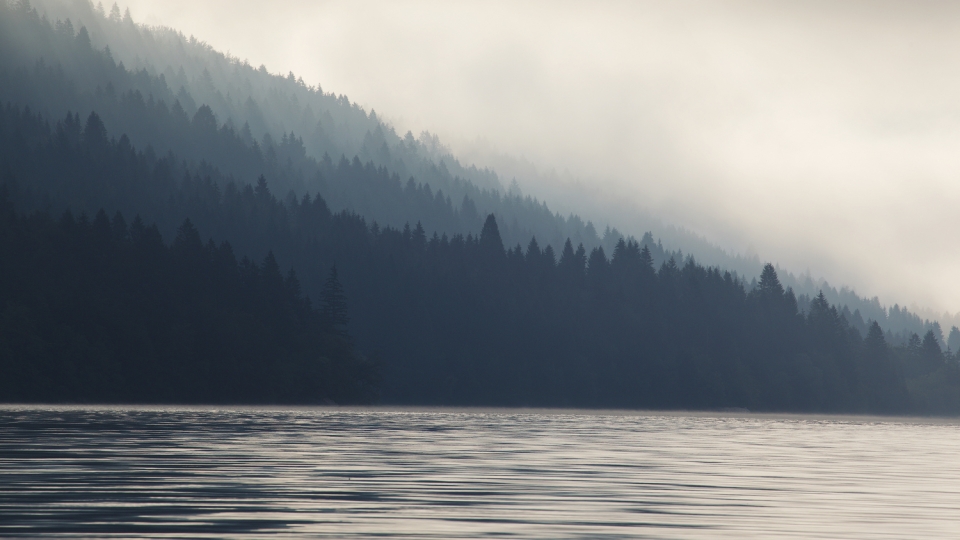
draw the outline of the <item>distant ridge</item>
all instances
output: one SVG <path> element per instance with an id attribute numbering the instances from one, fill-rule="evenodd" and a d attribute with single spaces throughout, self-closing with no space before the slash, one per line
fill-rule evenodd
<path id="1" fill-rule="evenodd" d="M 34 7 L 64 34 L 85 31 L 91 45 L 119 63 L 113 70 L 106 65 L 99 72 L 82 73 L 53 46 L 44 52 L 47 63 L 58 63 L 74 84 L 77 95 L 65 109 L 61 96 L 29 95 L 20 100 L 56 119 L 69 109 L 77 112 L 100 111 L 111 134 L 127 134 L 137 146 L 151 145 L 158 151 L 172 150 L 186 158 L 192 157 L 189 149 L 140 130 L 127 111 L 111 115 L 103 101 L 137 91 L 144 103 L 162 100 L 169 108 L 179 103 L 184 115 L 192 120 L 203 105 L 209 107 L 216 129 L 231 129 L 244 144 L 261 148 L 268 163 L 272 149 L 275 161 L 271 181 L 278 192 L 319 190 L 332 205 L 357 211 L 369 219 L 395 226 L 421 221 L 428 232 L 477 232 L 484 214 L 496 214 L 506 243 L 524 243 L 531 236 L 558 249 L 567 238 L 590 249 L 601 246 L 610 254 L 620 238 L 634 238 L 650 248 L 656 263 L 693 256 L 698 262 L 730 270 L 748 281 L 760 275 L 761 259 L 728 253 L 689 231 L 664 225 L 653 218 L 645 220 L 656 233 L 643 234 L 643 230 L 625 231 L 571 214 L 565 217 L 551 210 L 545 201 L 511 190 L 494 170 L 462 164 L 436 136 L 428 133 L 400 135 L 373 111 L 368 112 L 347 98 L 306 84 L 292 73 L 282 76 L 219 52 L 205 42 L 171 29 L 137 24 L 128 11 L 122 13 L 115 3 L 109 10 L 88 0 L 33 0 L 22 5 Z M 779 267 L 781 281 L 797 293 L 802 309 L 822 290 L 829 302 L 841 306 L 845 317 L 862 333 L 871 321 L 878 321 L 891 343 L 906 343 L 911 335 L 934 331 L 943 346 L 960 347 L 960 332 L 952 342 L 943 334 L 952 326 L 960 326 L 960 314 L 937 314 L 922 310 L 915 313 L 899 305 L 884 307 L 878 298 L 862 298 L 848 287 L 835 287 L 811 276 L 799 276 Z M 357 191 L 329 184 L 332 175 L 320 173 L 326 155 L 333 166 L 339 166 L 340 156 L 382 169 L 392 185 L 401 184 L 400 194 L 376 202 L 376 190 Z M 215 160 L 209 153 L 192 155 L 232 173 L 237 179 L 251 184 L 264 170 L 232 167 L 230 159 Z M 38 60 L 20 47 L 20 61 L 25 64 Z"/>
<path id="2" fill-rule="evenodd" d="M 26 3 L 0 9 L 0 123 L 0 272 L 11 279 L 0 280 L 0 401 L 149 399 L 142 390 L 152 390 L 166 402 L 375 400 L 411 404 L 708 409 L 731 407 L 768 411 L 960 412 L 960 355 L 943 351 L 937 333 L 911 334 L 905 345 L 889 343 L 880 325 L 830 303 L 823 293 L 809 299 L 784 286 L 773 264 L 765 264 L 757 281 L 697 260 L 647 233 L 639 241 L 606 228 L 601 237 L 590 222 L 555 215 L 541 202 L 453 176 L 444 161 L 430 164 L 435 186 L 358 156 L 308 155 L 304 136 L 290 132 L 253 138 L 249 122 L 220 117 L 202 101 L 190 115 L 182 103 L 189 90 L 172 90 L 165 74 L 127 68 L 108 47 L 96 48 L 86 26 L 43 18 Z M 105 23 L 138 30 L 131 20 L 114 10 Z M 278 85 L 301 84 L 289 77 L 266 80 Z"/>

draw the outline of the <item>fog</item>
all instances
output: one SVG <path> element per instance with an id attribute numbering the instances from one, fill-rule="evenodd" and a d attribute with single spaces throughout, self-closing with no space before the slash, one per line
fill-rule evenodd
<path id="1" fill-rule="evenodd" d="M 329 92 L 341 93 L 392 122 L 402 132 L 428 130 L 439 135 L 456 153 L 480 164 L 496 164 L 528 194 L 545 195 L 553 208 L 578 209 L 599 223 L 629 220 L 624 208 L 643 210 L 667 223 L 682 226 L 733 252 L 755 251 L 764 260 L 854 287 L 862 295 L 954 312 L 960 310 L 960 253 L 954 240 L 960 219 L 960 4 L 945 2 L 622 2 L 406 2 L 291 2 L 135 0 L 125 3 L 136 21 L 172 26 L 272 72 L 292 72 Z M 512 166 L 500 154 L 523 158 L 544 174 Z M 595 215 L 606 202 L 616 202 L 617 213 Z M 580 182 L 575 192 L 548 182 Z"/>

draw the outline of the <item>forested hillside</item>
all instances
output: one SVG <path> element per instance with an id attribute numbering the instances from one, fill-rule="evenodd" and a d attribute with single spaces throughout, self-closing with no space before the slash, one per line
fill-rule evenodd
<path id="1" fill-rule="evenodd" d="M 539 201 L 503 196 L 493 173 L 467 169 L 428 150 L 440 144 L 434 138 L 393 137 L 394 143 L 384 145 L 392 129 L 347 100 L 249 67 L 180 36 L 155 30 L 164 36 L 154 39 L 152 31 L 120 20 L 97 18 L 105 33 L 132 32 L 138 37 L 123 40 L 189 55 L 167 59 L 220 75 L 207 77 L 208 101 L 198 101 L 185 89 L 192 84 L 202 86 L 194 79 L 180 81 L 154 69 L 130 69 L 115 59 L 112 49 L 98 49 L 87 27 L 77 27 L 68 21 L 50 21 L 23 2 L 14 7 L 3 6 L 1 45 L 9 53 L 0 60 L 0 91 L 6 101 L 44 113 L 48 117 L 59 118 L 69 110 L 85 116 L 95 109 L 114 138 L 126 134 L 132 143 L 144 149 L 149 145 L 160 155 L 170 151 L 195 164 L 206 162 L 248 184 L 262 174 L 269 176 L 277 193 L 318 191 L 337 207 L 349 208 L 379 222 L 401 227 L 406 221 L 421 220 L 429 230 L 456 232 L 479 229 L 479 214 L 492 212 L 500 216 L 506 239 L 517 241 L 535 235 L 548 244 L 559 245 L 568 236 L 593 247 L 602 241 L 593 227 L 576 217 L 560 218 Z M 456 210 L 466 210 L 463 222 L 458 229 L 423 211 L 422 203 L 396 199 L 396 190 L 360 188 L 329 175 L 327 169 L 344 159 L 382 170 L 392 186 L 403 187 L 410 183 L 434 197 L 439 196 Z M 292 124 L 313 116 L 303 108 L 309 106 L 334 116 L 334 121 L 319 119 L 307 127 Z M 189 123 L 205 126 L 207 131 L 191 139 L 184 139 L 177 127 Z M 233 107 L 215 96 L 243 96 L 249 107 Z M 290 121 L 277 120 L 256 129 L 254 118 L 275 119 L 277 115 Z M 357 145 L 350 143 L 356 132 L 368 142 Z M 270 111 L 248 112 L 257 102 Z M 290 110 L 282 111 L 276 100 L 287 100 Z M 620 235 L 605 238 L 609 250 Z M 325 146 L 315 141 L 319 138 L 342 146 Z M 244 149 L 252 150 L 239 160 L 237 154 Z M 215 79 L 229 89 L 214 87 Z M 221 133 L 220 142 L 208 141 Z"/>
<path id="2" fill-rule="evenodd" d="M 130 51 L 142 51 L 143 69 L 129 70 L 84 27 L 44 18 L 25 3 L 0 7 L 0 117 L 0 184 L 4 189 L 3 272 L 0 367 L 7 385 L 0 399 L 142 401 L 368 401 L 378 394 L 391 403 L 516 405 L 899 412 L 960 410 L 957 357 L 943 352 L 939 327 L 863 302 L 865 313 L 831 306 L 826 295 L 798 296 L 784 287 L 770 264 L 752 281 L 664 247 L 649 232 L 638 241 L 608 228 L 602 235 L 575 216 L 563 219 L 535 200 L 501 193 L 489 173 L 452 165 L 422 141 L 396 137 L 374 115 L 293 79 L 271 76 L 167 31 L 150 32 L 117 13 L 104 16 L 83 1 L 101 33 L 123 36 Z M 331 317 L 329 270 L 336 265 L 346 298 Z M 305 117 L 319 115 L 313 135 L 288 133 L 287 120 Z M 126 293 L 147 266 L 150 293 L 134 302 Z M 380 361 L 374 365 L 355 352 L 344 329 L 346 302 L 357 349 Z M 895 314 L 913 325 L 885 333 L 873 321 L 889 322 Z M 169 72 L 171 58 L 190 63 L 190 75 Z M 384 137 L 380 158 L 370 156 L 369 136 Z M 279 268 L 293 268 L 299 277 L 280 278 Z M 321 301 L 318 313 L 301 294 Z M 157 380 L 153 393 L 137 389 Z M 252 111 L 264 118 L 254 127 Z"/>
<path id="3" fill-rule="evenodd" d="M 102 209 L 91 221 L 84 213 L 77 219 L 68 211 L 56 222 L 46 212 L 22 217 L 12 209 L 5 186 L 0 186 L 0 289 L 3 309 L 0 319 L 0 395 L 2 401 L 90 402 L 273 403 L 368 403 L 377 399 L 377 367 L 354 352 L 342 315 L 345 308 L 335 273 L 330 274 L 319 312 L 301 295 L 299 283 L 292 270 L 284 277 L 271 253 L 259 265 L 244 257 L 239 263 L 229 243 L 204 243 L 188 219 L 181 226 L 172 244 L 167 247 L 155 226 L 146 226 L 138 216 L 130 225 L 119 211 L 110 219 Z"/>
<path id="4" fill-rule="evenodd" d="M 370 224 L 354 213 L 332 213 L 319 194 L 279 201 L 262 178 L 256 187 L 241 186 L 212 167 L 199 172 L 172 155 L 159 158 L 132 147 L 127 140 L 108 140 L 95 113 L 82 122 L 73 114 L 52 125 L 34 114 L 7 107 L 0 118 L 0 145 L 7 196 L 14 205 L 26 200 L 54 210 L 76 201 L 78 213 L 100 202 L 113 213 L 157 215 L 179 231 L 170 253 L 177 253 L 188 235 L 195 250 L 201 243 L 182 223 L 185 216 L 215 242 L 206 247 L 207 258 L 216 259 L 216 243 L 227 241 L 239 255 L 268 256 L 263 265 L 240 264 L 234 275 L 280 274 L 267 268 L 294 266 L 306 293 L 321 298 L 328 268 L 336 264 L 349 303 L 350 327 L 360 348 L 381 358 L 383 400 L 402 403 L 685 408 L 740 407 L 762 410 L 872 411 L 947 410 L 954 406 L 956 357 L 943 355 L 932 333 L 906 348 L 890 348 L 875 324 L 864 338 L 822 297 L 814 299 L 807 315 L 800 313 L 793 292 L 783 290 L 772 267 L 767 267 L 757 287 L 749 290 L 731 274 L 698 265 L 691 259 L 655 266 L 649 247 L 621 240 L 610 255 L 566 242 L 559 253 L 531 238 L 525 247 L 504 247 L 495 217 L 488 215 L 480 235 L 428 235 L 420 225 L 399 229 Z M 33 222 L 49 236 L 69 234 L 71 219 L 60 220 L 60 233 L 43 214 L 29 220 L 9 218 L 15 230 Z M 29 303 L 30 295 L 19 302 L 6 301 L 5 322 L 18 321 L 17 312 L 42 309 Z M 19 239 L 6 247 L 8 262 L 23 259 L 16 250 L 43 251 Z M 7 349 L 3 364 L 8 371 L 25 357 Z M 104 214 L 97 213 L 92 230 L 107 230 Z M 89 240 L 76 242 L 82 253 Z M 53 266 L 73 267 L 48 259 Z"/>
<path id="5" fill-rule="evenodd" d="M 55 70 L 71 89 L 51 91 L 49 84 L 24 81 L 9 87 L 16 103 L 36 108 L 55 118 L 70 110 L 84 114 L 97 109 L 114 137 L 126 134 L 141 148 L 150 145 L 160 154 L 171 148 L 184 158 L 204 160 L 232 173 L 238 181 L 252 183 L 260 173 L 270 177 L 277 192 L 312 190 L 320 192 L 336 207 L 349 208 L 379 222 L 400 226 L 406 221 L 421 220 L 428 231 L 455 229 L 434 226 L 432 216 L 377 197 L 377 191 L 327 190 L 327 183 L 317 181 L 316 162 L 357 157 L 362 163 L 382 167 L 405 184 L 412 176 L 418 186 L 429 186 L 431 195 L 440 190 L 457 207 L 498 215 L 507 242 L 522 242 L 531 235 L 556 248 L 569 236 L 589 248 L 602 246 L 609 252 L 624 234 L 605 224 L 600 231 L 575 213 L 563 218 L 535 198 L 521 196 L 518 189 L 501 190 L 501 180 L 494 171 L 463 165 L 431 134 L 397 136 L 392 127 L 343 97 L 309 87 L 291 74 L 279 76 L 217 52 L 204 43 L 167 28 L 149 28 L 135 23 L 128 13 L 93 5 L 89 0 L 35 0 L 36 14 L 26 3 L 15 3 L 27 19 L 8 29 L 7 68 L 34 67 L 38 61 Z M 686 230 L 666 225 L 637 210 L 599 211 L 589 196 L 575 197 L 595 215 L 619 215 L 627 234 L 656 229 L 640 242 L 651 246 L 657 264 L 671 257 L 682 260 L 685 253 L 744 276 L 759 276 L 760 259 L 729 254 Z M 878 320 L 892 342 L 905 344 L 911 334 L 932 330 L 946 346 L 937 317 L 948 326 L 960 323 L 956 316 L 926 314 L 928 321 L 899 306 L 887 309 L 875 298 L 862 298 L 849 289 L 781 270 L 782 280 L 808 299 L 822 291 L 831 302 L 846 307 L 847 316 L 865 321 Z M 158 129 L 144 129 L 137 115 L 154 106 L 175 109 L 177 115 L 193 119 L 198 112 L 211 125 L 206 105 L 221 129 L 233 131 L 247 146 L 260 148 L 266 161 L 276 160 L 282 170 L 267 171 L 232 161 L 228 152 L 194 151 L 192 146 Z M 106 52 L 106 61 L 83 55 L 87 39 L 94 50 Z M 74 51 L 72 33 L 76 32 L 82 47 Z M 480 222 L 469 218 L 473 226 L 458 230 L 476 230 Z M 659 235 L 670 240 L 665 250 L 659 242 Z M 960 346 L 959 332 L 950 347 Z"/>
<path id="6" fill-rule="evenodd" d="M 556 248 L 568 237 L 590 249 L 602 245 L 608 253 L 624 235 L 608 225 L 599 230 L 575 214 L 561 217 L 535 198 L 520 196 L 518 190 L 503 191 L 496 172 L 462 165 L 430 134 L 398 136 L 392 127 L 345 98 L 309 87 L 292 75 L 278 76 L 215 51 L 206 44 L 167 28 L 145 28 L 114 6 L 108 10 L 87 0 L 41 0 L 4 5 L 2 43 L 8 54 L 0 62 L 4 96 L 15 104 L 28 105 L 50 117 L 60 117 L 68 110 L 83 114 L 97 110 L 112 136 L 127 135 L 133 144 L 162 154 L 171 150 L 187 160 L 212 164 L 242 183 L 253 183 L 261 173 L 269 177 L 276 193 L 319 191 L 334 208 L 347 208 L 377 222 L 398 226 L 420 220 L 427 231 L 467 232 L 479 230 L 481 214 L 495 213 L 507 243 L 524 242 L 530 235 Z M 861 331 L 870 320 L 878 320 L 892 342 L 905 343 L 911 334 L 933 330 L 945 346 L 940 326 L 897 306 L 886 310 L 877 299 L 863 299 L 847 289 L 780 271 L 784 282 L 809 299 L 822 291 L 830 301 L 846 307 L 850 320 L 860 311 Z M 660 224 L 660 230 L 676 244 L 665 247 L 649 232 L 639 242 L 651 247 L 657 265 L 671 257 L 683 261 L 684 253 L 675 246 L 686 246 L 686 254 L 749 277 L 760 275 L 760 260 L 729 255 L 690 233 Z M 339 164 L 342 158 L 383 169 L 392 181 L 379 184 L 386 190 L 356 187 L 324 172 L 324 165 Z M 218 143 L 182 138 L 172 125 L 196 121 L 209 129 L 228 133 L 236 140 Z M 462 216 L 451 221 L 449 209 L 435 215 L 424 208 L 424 198 L 438 196 Z M 406 187 L 411 184 L 425 193 L 414 201 L 397 198 L 398 183 Z M 257 150 L 245 160 L 235 160 L 239 144 Z M 947 317 L 948 327 L 958 321 Z"/>

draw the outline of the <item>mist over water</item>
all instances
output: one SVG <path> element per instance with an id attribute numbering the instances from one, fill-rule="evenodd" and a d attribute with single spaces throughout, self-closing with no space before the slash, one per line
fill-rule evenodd
<path id="1" fill-rule="evenodd" d="M 956 423 L 902 419 L 636 414 L 581 411 L 417 411 L 242 408 L 3 407 L 0 418 L 0 535 L 31 537 L 217 537 L 250 538 L 265 536 L 451 538 L 506 536 L 517 538 L 953 538 L 960 524 L 960 432 Z"/>
<path id="2" fill-rule="evenodd" d="M 432 130 L 457 152 L 481 164 L 497 165 L 508 179 L 515 173 L 525 193 L 546 197 L 553 207 L 626 229 L 663 224 L 682 226 L 734 252 L 752 252 L 787 269 L 824 277 L 888 304 L 917 305 L 953 312 L 960 310 L 960 287 L 954 278 L 960 265 L 952 234 L 960 222 L 956 148 L 960 138 L 960 114 L 954 101 L 960 87 L 957 5 L 949 2 L 808 2 L 792 4 L 740 1 L 706 4 L 689 2 L 516 3 L 262 2 L 129 1 L 135 20 L 173 26 L 274 72 L 292 71 L 326 90 L 344 94 L 391 121 L 402 131 Z M 537 168 L 511 167 L 502 154 L 523 157 Z"/>

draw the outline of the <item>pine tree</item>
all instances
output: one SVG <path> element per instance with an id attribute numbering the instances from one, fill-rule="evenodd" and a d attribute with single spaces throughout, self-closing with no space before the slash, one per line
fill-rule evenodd
<path id="1" fill-rule="evenodd" d="M 336 265 L 334 265 L 331 270 L 327 279 L 323 286 L 320 295 L 320 304 L 321 313 L 325 321 L 334 332 L 344 335 L 346 334 L 346 326 L 349 320 L 347 309 L 347 304 L 345 292 L 339 280 Z"/>
<path id="2" fill-rule="evenodd" d="M 948 350 L 952 351 L 955 353 L 960 352 L 960 329 L 956 326 L 952 326 L 947 340 Z"/>
<path id="3" fill-rule="evenodd" d="M 565 271 L 576 264 L 575 255 L 570 239 L 568 237 L 563 248 L 559 262 L 559 267 Z"/>
<path id="4" fill-rule="evenodd" d="M 266 178 L 262 175 L 260 175 L 257 181 L 257 185 L 254 191 L 262 200 L 268 200 L 270 196 L 270 191 L 267 185 Z"/>
<path id="5" fill-rule="evenodd" d="M 864 355 L 869 366 L 875 369 L 875 366 L 884 365 L 887 360 L 888 349 L 882 330 L 877 322 L 873 321 L 868 331 L 863 343 L 863 347 Z"/>
<path id="6" fill-rule="evenodd" d="M 489 257 L 502 257 L 504 254 L 504 247 L 496 220 L 493 214 L 489 214 L 487 217 L 480 234 L 480 247 L 484 254 Z"/>
<path id="7" fill-rule="evenodd" d="M 920 356 L 923 368 L 929 371 L 934 371 L 940 368 L 944 363 L 943 353 L 936 336 L 933 330 L 929 330 L 924 336 L 920 348 Z"/>
<path id="8" fill-rule="evenodd" d="M 644 244 L 642 249 L 640 255 L 641 266 L 645 272 L 653 272 L 653 258 L 650 251 L 648 246 Z"/>
<path id="9" fill-rule="evenodd" d="M 776 271 L 772 264 L 768 263 L 763 267 L 760 279 L 759 286 L 759 290 L 762 295 L 768 297 L 780 297 L 784 294 L 784 290 L 778 278 Z M 825 299 L 820 299 L 823 303 L 827 303 Z"/>

